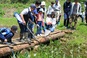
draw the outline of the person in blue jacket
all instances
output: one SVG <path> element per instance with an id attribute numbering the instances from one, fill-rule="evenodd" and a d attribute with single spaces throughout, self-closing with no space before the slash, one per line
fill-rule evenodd
<path id="1" fill-rule="evenodd" d="M 18 28 L 16 27 L 18 26 L 13 25 L 11 28 L 11 29 L 5 27 L 1 28 L 0 29 L 0 39 L 2 43 L 5 42 L 13 43 L 12 42 L 12 38 L 16 32 Z"/>

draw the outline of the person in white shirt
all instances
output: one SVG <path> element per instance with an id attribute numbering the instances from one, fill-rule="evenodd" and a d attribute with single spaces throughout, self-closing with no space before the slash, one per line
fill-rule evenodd
<path id="1" fill-rule="evenodd" d="M 56 22 L 55 13 L 53 11 L 52 13 L 47 15 L 46 22 L 45 26 L 46 24 L 46 29 L 50 30 L 52 33 L 54 31 L 56 26 Z"/>
<path id="2" fill-rule="evenodd" d="M 33 31 L 32 32 L 33 27 L 33 23 L 35 18 L 34 14 L 38 14 L 37 13 L 36 9 L 35 11 L 36 7 L 34 4 L 31 4 L 29 8 L 25 8 L 20 14 L 20 16 L 22 20 L 22 24 L 19 24 L 20 30 L 20 40 L 24 39 L 31 38 L 34 36 L 28 32 L 27 25 L 28 23 L 28 26 L 32 33 Z M 29 35 L 29 36 L 28 37 L 28 35 Z M 26 38 L 23 38 L 24 37 Z"/>
<path id="3" fill-rule="evenodd" d="M 56 0 L 54 5 L 53 6 L 54 9 L 57 22 L 57 24 L 60 24 L 60 20 L 61 14 L 61 6 L 59 0 Z"/>
<path id="4" fill-rule="evenodd" d="M 51 6 L 50 4 L 47 11 L 47 14 L 51 14 L 52 12 L 53 10 L 54 12 L 53 4 L 54 6 L 54 2 L 51 2 Z"/>

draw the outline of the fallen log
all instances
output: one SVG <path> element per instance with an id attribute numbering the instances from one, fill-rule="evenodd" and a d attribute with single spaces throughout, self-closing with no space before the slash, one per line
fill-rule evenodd
<path id="1" fill-rule="evenodd" d="M 48 36 L 44 37 L 37 37 L 37 40 L 39 41 L 33 40 L 34 41 L 30 44 L 26 42 L 15 42 L 15 45 L 11 45 L 10 44 L 11 48 L 7 45 L 3 44 L 5 45 L 1 44 L 0 45 L 0 57 L 8 55 L 12 53 L 11 49 L 15 52 L 19 51 L 26 48 L 35 47 L 33 46 L 38 45 L 42 43 L 47 42 L 51 40 L 55 40 L 56 39 L 64 36 L 66 34 L 64 33 L 66 32 L 62 31 L 58 30 L 60 31 L 56 31 L 54 32 L 49 34 Z"/>

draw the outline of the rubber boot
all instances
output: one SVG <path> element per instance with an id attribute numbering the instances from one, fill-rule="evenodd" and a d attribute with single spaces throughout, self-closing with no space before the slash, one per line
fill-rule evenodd
<path id="1" fill-rule="evenodd" d="M 24 39 L 23 38 L 23 33 L 21 33 L 20 36 L 20 40 Z"/>
<path id="2" fill-rule="evenodd" d="M 31 41 L 29 37 L 28 36 L 29 33 L 28 32 L 24 33 L 25 38 L 24 36 L 26 42 L 31 43 Z"/>

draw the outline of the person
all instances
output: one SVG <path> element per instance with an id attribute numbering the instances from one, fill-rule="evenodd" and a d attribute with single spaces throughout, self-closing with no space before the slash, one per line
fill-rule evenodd
<path id="1" fill-rule="evenodd" d="M 20 30 L 20 40 L 24 39 L 23 37 L 27 38 L 25 39 L 30 38 L 29 39 L 33 38 L 33 35 L 32 34 L 28 32 L 27 25 L 33 34 L 33 29 L 35 18 L 35 14 L 36 16 L 37 12 L 35 4 L 31 4 L 29 8 L 24 9 L 20 14 L 20 16 L 22 20 L 22 24 L 19 24 Z"/>
<path id="2" fill-rule="evenodd" d="M 12 43 L 12 38 L 16 32 L 18 28 L 17 26 L 13 25 L 11 28 L 11 29 L 4 27 L 5 28 L 0 28 L 0 39 L 2 43 L 7 42 Z"/>
<path id="3" fill-rule="evenodd" d="M 55 0 L 55 4 L 53 6 L 55 13 L 57 23 L 56 21 L 56 23 L 59 25 L 60 24 L 61 12 L 61 6 L 59 0 Z"/>
<path id="4" fill-rule="evenodd" d="M 56 24 L 55 12 L 51 12 L 53 13 L 47 15 L 46 21 L 46 25 L 45 23 L 46 26 L 46 29 L 51 31 L 52 32 L 55 30 Z"/>
<path id="5" fill-rule="evenodd" d="M 46 18 L 46 22 L 45 25 L 46 29 L 50 30 L 49 29 L 51 28 L 52 24 L 51 14 L 48 13 Z"/>
<path id="6" fill-rule="evenodd" d="M 53 4 L 54 6 L 54 2 L 51 2 L 51 6 L 50 4 L 47 11 L 47 14 L 50 14 L 54 11 Z"/>
<path id="7" fill-rule="evenodd" d="M 68 27 L 69 24 L 70 14 L 72 6 L 72 4 L 70 0 L 66 0 L 66 1 L 63 6 L 64 16 L 64 25 L 67 29 L 69 26 Z"/>
<path id="8" fill-rule="evenodd" d="M 43 19 L 43 11 L 44 11 L 41 7 L 40 9 L 37 16 L 37 31 L 36 35 L 39 36 L 42 34 L 42 29 L 41 31 Z"/>
<path id="9" fill-rule="evenodd" d="M 46 13 L 47 9 L 46 10 L 46 5 L 45 1 L 42 1 L 41 4 L 40 8 L 43 9 L 43 19 L 42 26 L 44 33 L 45 31 L 45 23 L 44 25 L 45 20 L 44 20 L 46 16 L 45 17 Z"/>
<path id="10" fill-rule="evenodd" d="M 37 11 L 38 13 L 40 8 L 41 2 L 41 1 L 36 0 L 35 4 Z"/>
<path id="11" fill-rule="evenodd" d="M 85 3 L 85 16 L 86 26 L 87 24 L 87 0 Z"/>
<path id="12" fill-rule="evenodd" d="M 71 14 L 69 15 L 71 15 L 70 24 L 70 28 L 72 29 L 76 29 L 77 19 L 80 12 L 79 9 L 80 8 L 81 8 L 81 4 L 77 1 L 79 0 L 74 0 L 73 4 L 72 2 Z M 74 27 L 72 23 L 74 22 Z M 81 10 L 81 9 L 80 9 L 80 10 Z"/>

